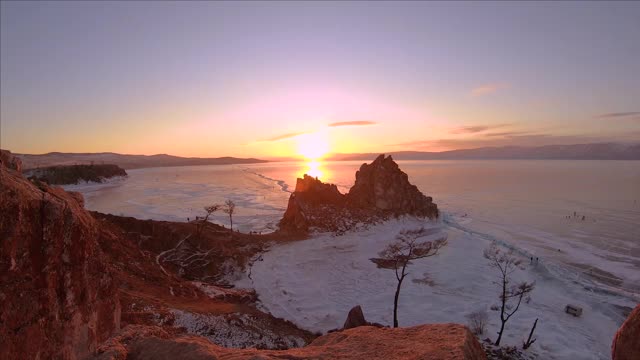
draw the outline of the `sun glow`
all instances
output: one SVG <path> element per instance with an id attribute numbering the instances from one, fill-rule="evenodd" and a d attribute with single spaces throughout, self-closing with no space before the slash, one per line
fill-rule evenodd
<path id="1" fill-rule="evenodd" d="M 325 156 L 329 151 L 329 144 L 328 137 L 326 132 L 316 132 L 299 135 L 296 139 L 297 143 L 297 149 L 298 153 L 308 160 L 315 161 Z"/>

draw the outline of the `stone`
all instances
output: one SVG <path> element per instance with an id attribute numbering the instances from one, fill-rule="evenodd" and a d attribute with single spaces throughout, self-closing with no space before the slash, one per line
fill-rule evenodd
<path id="1" fill-rule="evenodd" d="M 343 329 L 349 329 L 361 326 L 365 326 L 369 324 L 368 323 L 365 318 L 362 309 L 360 305 L 357 305 L 350 310 L 348 314 L 347 318 L 344 324 Z"/>

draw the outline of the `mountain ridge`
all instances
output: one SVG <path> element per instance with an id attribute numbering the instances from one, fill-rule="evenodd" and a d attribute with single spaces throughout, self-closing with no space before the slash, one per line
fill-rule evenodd
<path id="1" fill-rule="evenodd" d="M 640 143 L 634 144 L 608 143 L 588 143 L 586 144 L 558 145 L 549 145 L 533 147 L 517 146 L 487 147 L 453 150 L 438 152 L 407 151 L 385 152 L 397 160 L 519 160 L 640 160 Z M 354 153 L 352 154 L 336 154 L 329 156 L 327 160 L 341 161 L 354 160 L 369 160 L 375 158 L 379 153 Z"/>

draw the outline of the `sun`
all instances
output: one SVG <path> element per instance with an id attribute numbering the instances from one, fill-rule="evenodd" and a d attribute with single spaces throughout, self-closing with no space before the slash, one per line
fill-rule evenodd
<path id="1" fill-rule="evenodd" d="M 316 160 L 320 159 L 326 155 L 329 151 L 329 143 L 327 134 L 323 132 L 315 132 L 301 135 L 297 137 L 297 152 L 305 158 L 309 160 Z"/>

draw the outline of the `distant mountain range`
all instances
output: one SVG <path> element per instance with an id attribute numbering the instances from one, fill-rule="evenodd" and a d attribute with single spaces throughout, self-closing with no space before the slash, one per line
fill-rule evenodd
<path id="1" fill-rule="evenodd" d="M 591 144 L 555 145 L 532 147 L 507 146 L 503 147 L 488 147 L 437 152 L 401 151 L 387 153 L 397 160 L 483 160 L 498 159 L 502 160 L 513 159 L 568 160 L 640 160 L 640 144 L 596 143 Z M 375 159 L 378 153 L 358 153 L 356 154 L 336 154 L 326 159 L 335 161 L 350 160 L 359 160 L 366 161 Z"/>
<path id="2" fill-rule="evenodd" d="M 514 159 L 565 160 L 640 160 L 640 144 L 598 143 L 591 144 L 555 145 L 532 147 L 507 146 L 503 147 L 488 147 L 437 152 L 403 151 L 385 153 L 393 156 L 394 160 L 489 160 L 493 159 L 502 160 Z M 165 154 L 151 155 L 132 155 L 112 153 L 70 153 L 52 152 L 39 155 L 21 154 L 14 154 L 23 160 L 23 169 L 27 170 L 39 167 L 58 165 L 91 164 L 115 164 L 125 169 L 178 166 L 241 164 L 263 163 L 269 161 L 253 158 L 218 157 L 214 158 L 180 157 Z M 325 159 L 336 161 L 354 160 L 363 161 L 372 161 L 381 153 L 355 153 L 353 154 L 334 154 Z M 273 161 L 295 161 L 295 159 L 282 158 Z"/>
<path id="3" fill-rule="evenodd" d="M 93 164 L 114 164 L 126 169 L 157 167 L 209 165 L 242 164 L 263 163 L 268 161 L 252 158 L 243 158 L 225 157 L 211 158 L 181 157 L 164 154 L 152 155 L 132 155 L 112 153 L 70 153 L 53 152 L 39 155 L 20 154 L 16 154 L 23 162 L 23 170 L 56 165 Z"/>

